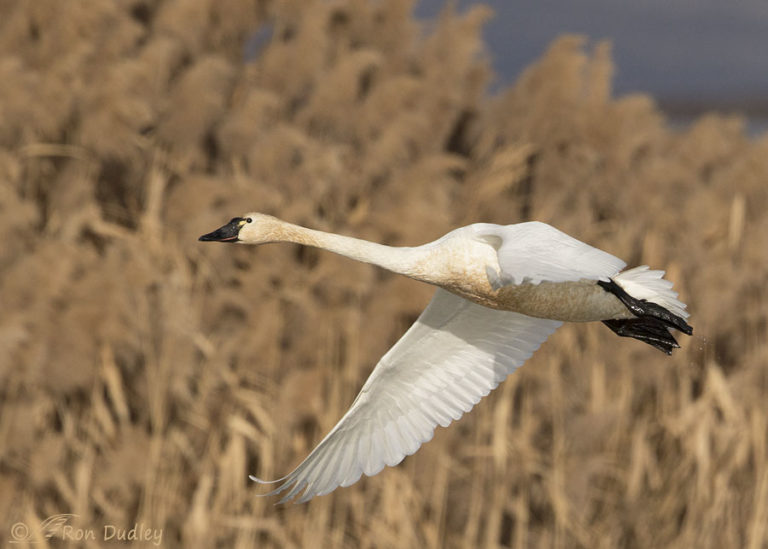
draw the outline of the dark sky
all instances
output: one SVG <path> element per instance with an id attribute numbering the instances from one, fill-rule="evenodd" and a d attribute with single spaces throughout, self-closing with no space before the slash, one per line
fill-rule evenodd
<path id="1" fill-rule="evenodd" d="M 613 0 L 485 0 L 484 4 L 491 6 L 496 16 L 486 24 L 485 36 L 499 80 L 498 85 L 504 86 L 514 81 L 521 70 L 542 54 L 553 38 L 564 33 L 584 34 L 594 41 L 607 38 L 613 42 L 613 54 L 616 65 L 615 90 L 619 94 L 631 91 L 647 91 L 659 98 L 673 98 L 707 100 L 768 99 L 768 0 L 637 0 L 633 2 Z M 421 0 L 416 7 L 417 16 L 426 18 L 436 15 L 444 4 L 444 0 Z M 477 1 L 459 0 L 456 4 L 461 12 Z"/>

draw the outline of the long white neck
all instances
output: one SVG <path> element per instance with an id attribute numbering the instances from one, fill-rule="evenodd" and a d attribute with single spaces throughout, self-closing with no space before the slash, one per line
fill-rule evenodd
<path id="1" fill-rule="evenodd" d="M 359 261 L 376 265 L 393 272 L 424 281 L 431 282 L 429 259 L 433 257 L 434 244 L 429 244 L 417 247 L 393 247 L 351 237 L 310 229 L 282 221 L 276 219 L 277 223 L 270 242 L 290 242 L 323 249 Z"/>

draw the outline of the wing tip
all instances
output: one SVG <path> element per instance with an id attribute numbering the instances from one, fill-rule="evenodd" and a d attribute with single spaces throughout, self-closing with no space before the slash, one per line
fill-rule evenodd
<path id="1" fill-rule="evenodd" d="M 289 490 L 289 492 L 274 504 L 278 505 L 287 503 L 299 493 L 303 487 L 298 487 L 299 480 L 288 475 L 279 479 L 266 481 L 253 475 L 248 475 L 250 480 L 260 485 L 271 485 L 282 482 L 279 486 L 265 493 L 256 494 L 257 497 L 268 497 L 281 494 L 287 490 Z M 302 498 L 306 496 L 306 492 L 302 497 Z M 297 501 L 293 503 L 299 503 Z"/>
<path id="2" fill-rule="evenodd" d="M 282 479 L 268 480 L 264 480 L 259 478 L 254 475 L 249 475 L 248 478 L 252 481 L 258 484 L 267 485 L 274 484 L 280 482 L 280 481 L 285 479 L 286 477 L 280 478 Z"/>

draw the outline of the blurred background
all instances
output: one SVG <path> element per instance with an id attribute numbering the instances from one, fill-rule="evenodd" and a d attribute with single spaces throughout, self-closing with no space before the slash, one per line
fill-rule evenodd
<path id="1" fill-rule="evenodd" d="M 497 5 L 400 0 L 101 0 L 0 2 L 0 449 L 0 544 L 100 548 L 106 526 L 154 534 L 129 543 L 173 547 L 766 547 L 768 543 L 768 245 L 768 139 L 760 129 L 766 13 L 757 1 L 727 6 L 708 2 L 616 7 L 603 1 Z M 464 417 L 397 466 L 304 505 L 275 506 L 246 475 L 273 478 L 288 473 L 342 416 L 375 363 L 417 317 L 434 291 L 428 286 L 326 253 L 285 245 L 254 247 L 200 244 L 197 237 L 252 209 L 296 223 L 395 245 L 419 245 L 469 222 L 543 221 L 628 261 L 665 269 L 691 311 L 695 333 L 670 358 L 635 340 L 619 339 L 601 324 L 563 326 L 530 361 Z"/>
<path id="2" fill-rule="evenodd" d="M 491 89 L 499 90 L 513 83 L 525 67 L 544 50 L 551 41 L 565 32 L 582 34 L 592 40 L 610 39 L 616 69 L 612 86 L 617 94 L 640 91 L 651 93 L 674 125 L 685 125 L 706 111 L 738 112 L 746 115 L 749 133 L 757 134 L 768 129 L 768 59 L 757 53 L 768 46 L 768 6 L 761 0 L 751 0 L 730 4 L 712 0 L 684 0 L 671 3 L 659 0 L 619 5 L 609 0 L 591 0 L 575 3 L 564 0 L 547 0 L 533 3 L 516 0 L 490 0 L 484 3 L 492 8 L 495 16 L 484 26 L 483 35 L 496 73 Z M 425 0 L 415 4 L 415 15 L 428 19 L 435 17 L 443 7 L 442 0 Z M 478 3 L 468 0 L 454 3 L 462 10 Z"/>

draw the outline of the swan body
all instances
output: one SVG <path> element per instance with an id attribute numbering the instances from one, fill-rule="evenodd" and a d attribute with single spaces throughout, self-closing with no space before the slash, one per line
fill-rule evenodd
<path id="1" fill-rule="evenodd" d="M 418 247 L 391 247 L 350 237 L 304 228 L 261 213 L 249 213 L 204 236 L 199 240 L 255 244 L 289 242 L 321 248 L 438 286 L 432 301 L 405 335 L 382 357 L 346 414 L 300 465 L 288 475 L 273 482 L 282 483 L 272 493 L 286 492 L 281 503 L 301 494 L 300 502 L 356 482 L 362 474 L 375 475 L 386 465 L 395 465 L 430 439 L 437 425 L 445 426 L 460 417 L 518 367 L 565 321 L 602 321 L 618 335 L 637 338 L 669 354 L 678 344 L 667 329 L 672 328 L 691 334 L 686 308 L 661 272 L 644 266 L 622 271 L 627 264 L 615 256 L 581 242 L 542 222 L 529 222 L 506 226 L 478 223 L 454 230 L 435 241 Z"/>

